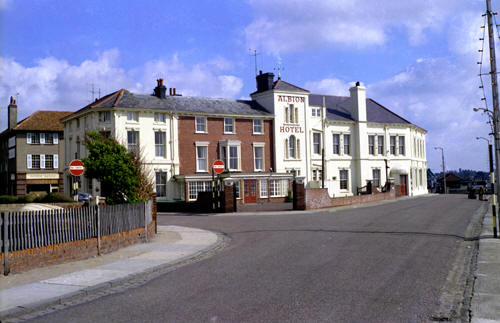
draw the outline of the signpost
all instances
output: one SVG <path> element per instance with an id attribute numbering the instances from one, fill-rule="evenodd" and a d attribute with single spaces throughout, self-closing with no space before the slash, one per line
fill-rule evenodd
<path id="1" fill-rule="evenodd" d="M 82 161 L 80 160 L 74 160 L 70 162 L 69 167 L 69 171 L 72 176 L 73 185 L 73 189 L 75 194 L 75 200 L 79 199 L 78 198 L 78 185 L 77 176 L 81 176 L 84 172 L 84 166 Z"/>
<path id="2" fill-rule="evenodd" d="M 225 169 L 225 165 L 223 161 L 221 160 L 216 160 L 213 162 L 212 169 L 212 206 L 213 210 L 220 208 L 220 182 L 219 175 L 217 180 L 217 184 L 216 186 L 215 177 L 215 173 L 217 173 L 217 175 L 221 174 Z"/>

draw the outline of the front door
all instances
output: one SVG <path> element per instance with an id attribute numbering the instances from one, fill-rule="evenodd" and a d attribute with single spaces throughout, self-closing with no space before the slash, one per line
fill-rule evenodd
<path id="1" fill-rule="evenodd" d="M 406 196 L 408 194 L 407 191 L 407 175 L 400 175 L 400 186 L 401 196 Z"/>
<path id="2" fill-rule="evenodd" d="M 256 180 L 244 180 L 244 202 L 247 203 L 256 203 Z"/>

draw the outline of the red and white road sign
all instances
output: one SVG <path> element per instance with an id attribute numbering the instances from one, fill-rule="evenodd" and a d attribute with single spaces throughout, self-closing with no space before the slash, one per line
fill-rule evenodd
<path id="1" fill-rule="evenodd" d="M 84 170 L 84 166 L 81 160 L 74 160 L 70 162 L 69 167 L 69 172 L 74 176 L 79 176 L 83 174 Z"/>
<path id="2" fill-rule="evenodd" d="M 215 173 L 219 174 L 223 172 L 225 168 L 225 164 L 224 163 L 222 160 L 215 160 L 213 164 L 213 169 Z"/>

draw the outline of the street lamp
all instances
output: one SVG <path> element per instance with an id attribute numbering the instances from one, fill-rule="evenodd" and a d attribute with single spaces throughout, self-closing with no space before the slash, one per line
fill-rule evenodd
<path id="1" fill-rule="evenodd" d="M 492 146 L 490 143 L 489 139 L 488 139 L 484 137 L 476 137 L 477 141 L 481 139 L 487 141 L 488 145 L 489 157 L 490 179 L 490 183 L 492 192 L 491 199 L 492 210 L 493 224 L 493 229 L 494 237 L 497 238 L 497 223 L 496 214 L 495 183 L 494 172 L 493 163 L 493 159 Z"/>
<path id="2" fill-rule="evenodd" d="M 443 194 L 446 194 L 446 181 L 445 166 L 444 153 L 444 149 L 441 147 L 434 147 L 435 150 L 441 150 L 442 160 L 443 178 L 444 190 Z"/>

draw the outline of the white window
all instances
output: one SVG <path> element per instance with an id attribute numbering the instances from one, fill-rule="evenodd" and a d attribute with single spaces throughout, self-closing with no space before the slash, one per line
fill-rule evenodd
<path id="1" fill-rule="evenodd" d="M 138 120 L 138 112 L 127 112 L 127 121 L 132 121 L 137 122 Z"/>
<path id="2" fill-rule="evenodd" d="M 370 155 L 374 155 L 375 151 L 375 136 L 371 135 L 369 135 L 368 138 L 368 151 Z"/>
<path id="3" fill-rule="evenodd" d="M 156 172 L 156 193 L 157 197 L 166 197 L 166 173 L 164 172 Z"/>
<path id="4" fill-rule="evenodd" d="M 377 144 L 377 151 L 379 155 L 383 155 L 384 153 L 384 136 L 378 136 L 377 139 L 378 143 Z"/>
<path id="5" fill-rule="evenodd" d="M 209 181 L 195 181 L 191 182 L 188 182 L 188 196 L 189 200 L 196 200 L 199 192 L 204 192 L 211 191 L 211 182 Z"/>
<path id="6" fill-rule="evenodd" d="M 238 146 L 230 146 L 228 147 L 229 153 L 229 169 L 232 170 L 238 170 L 239 168 L 239 151 Z"/>
<path id="7" fill-rule="evenodd" d="M 260 146 L 254 146 L 254 170 L 257 171 L 264 171 L 264 147 Z"/>
<path id="8" fill-rule="evenodd" d="M 405 153 L 405 138 L 404 136 L 400 136 L 398 137 L 399 143 L 399 155 L 403 155 L 404 157 Z"/>
<path id="9" fill-rule="evenodd" d="M 127 147 L 129 152 L 133 152 L 137 154 L 139 150 L 139 132 L 137 131 L 127 131 Z M 79 147 L 79 143 L 77 143 L 78 148 Z"/>
<path id="10" fill-rule="evenodd" d="M 196 158 L 197 172 L 207 172 L 208 161 L 207 160 L 207 151 L 208 147 L 207 146 L 203 146 L 197 145 L 196 148 Z"/>
<path id="11" fill-rule="evenodd" d="M 390 136 L 390 154 L 395 155 L 396 153 L 396 136 Z"/>
<path id="12" fill-rule="evenodd" d="M 229 140 L 227 141 L 223 141 L 219 142 L 220 148 L 220 159 L 225 162 L 226 169 L 231 170 L 240 170 L 241 165 L 240 158 L 241 160 L 240 151 L 240 141 L 233 141 Z"/>
<path id="13" fill-rule="evenodd" d="M 154 121 L 160 123 L 165 123 L 165 113 L 154 113 Z"/>
<path id="14" fill-rule="evenodd" d="M 344 147 L 344 154 L 346 155 L 350 155 L 351 148 L 350 147 L 350 135 L 348 134 L 344 134 L 343 137 L 344 143 L 343 141 Z"/>
<path id="15" fill-rule="evenodd" d="M 339 173 L 340 185 L 340 189 L 343 190 L 348 190 L 348 170 L 340 170 Z"/>
<path id="16" fill-rule="evenodd" d="M 333 154 L 334 154 L 338 155 L 340 152 L 340 135 L 338 134 L 333 134 Z"/>
<path id="17" fill-rule="evenodd" d="M 253 119 L 253 133 L 256 134 L 263 134 L 263 120 L 261 119 Z"/>
<path id="18" fill-rule="evenodd" d="M 321 117 L 321 108 L 317 108 L 313 107 L 312 110 L 312 116 L 315 117 Z"/>
<path id="19" fill-rule="evenodd" d="M 288 190 L 288 180 L 284 179 L 276 179 L 274 180 L 269 180 L 270 192 L 270 197 L 280 197 L 287 196 Z"/>
<path id="20" fill-rule="evenodd" d="M 99 113 L 99 121 L 102 122 L 106 122 L 110 121 L 110 111 L 102 111 L 100 112 Z"/>
<path id="21" fill-rule="evenodd" d="M 28 133 L 27 136 L 27 143 L 30 144 L 40 144 L 40 133 Z"/>
<path id="22" fill-rule="evenodd" d="M 155 131 L 155 156 L 158 157 L 165 157 L 165 143 L 166 133 L 161 131 Z"/>
<path id="23" fill-rule="evenodd" d="M 40 133 L 40 144 L 45 144 L 45 133 Z M 79 120 L 78 118 L 77 120 Z"/>
<path id="24" fill-rule="evenodd" d="M 312 177 L 313 181 L 321 181 L 322 179 L 322 171 L 319 169 L 313 169 L 312 172 Z"/>
<path id="25" fill-rule="evenodd" d="M 224 133 L 228 133 L 231 134 L 235 132 L 234 129 L 234 119 L 230 118 L 224 118 Z"/>
<path id="26" fill-rule="evenodd" d="M 241 197 L 241 188 L 240 181 L 236 181 L 234 182 L 235 188 L 236 194 L 235 194 L 237 199 L 240 199 Z"/>
<path id="27" fill-rule="evenodd" d="M 204 117 L 196 117 L 195 120 L 195 132 L 198 133 L 207 133 L 207 119 Z"/>
<path id="28" fill-rule="evenodd" d="M 298 123 L 298 108 L 297 108 L 292 104 L 290 104 L 290 106 L 285 108 L 285 122 L 288 123 Z"/>
<path id="29" fill-rule="evenodd" d="M 267 198 L 268 196 L 267 180 L 260 180 L 260 197 L 263 198 Z"/>
<path id="30" fill-rule="evenodd" d="M 313 153 L 316 154 L 321 154 L 321 135 L 322 134 L 314 132 L 316 133 L 313 133 Z"/>
<path id="31" fill-rule="evenodd" d="M 373 187 L 380 187 L 380 169 L 373 169 L 372 171 L 373 183 Z"/>
<path id="32" fill-rule="evenodd" d="M 300 140 L 298 139 L 293 135 L 292 134 L 289 138 L 285 139 L 285 155 L 287 159 L 289 158 L 296 159 L 300 159 Z"/>

